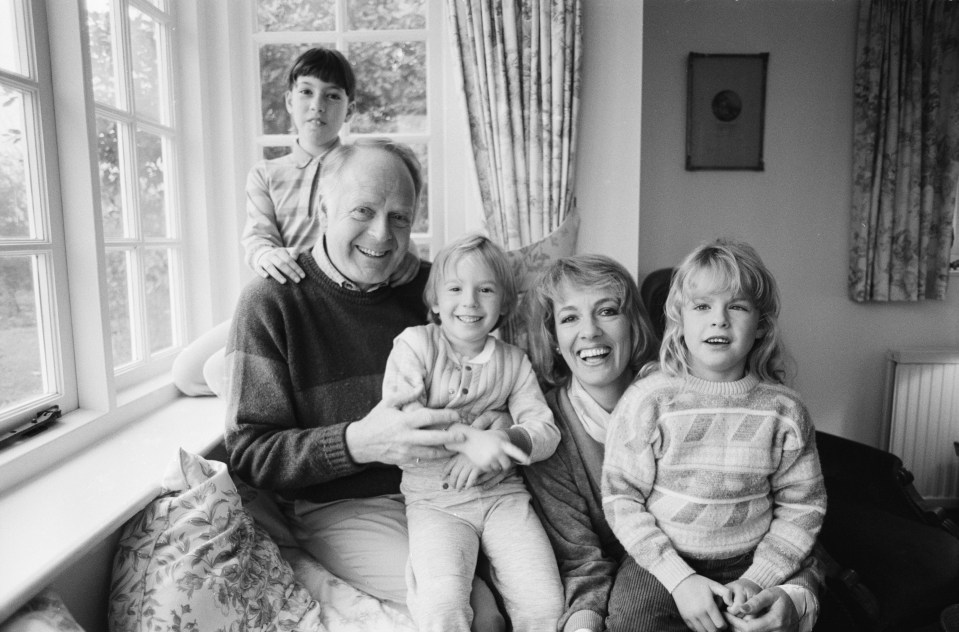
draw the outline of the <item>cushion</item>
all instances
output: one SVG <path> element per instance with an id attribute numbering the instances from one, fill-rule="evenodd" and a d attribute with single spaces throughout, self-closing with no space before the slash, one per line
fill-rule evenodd
<path id="1" fill-rule="evenodd" d="M 289 548 L 290 538 L 283 534 L 282 516 L 266 495 L 244 487 L 243 495 L 284 545 L 282 551 L 245 506 L 225 464 L 179 450 L 163 479 L 163 493 L 123 527 L 114 563 L 108 619 L 112 632 L 125 632 L 170 629 L 207 631 L 230 630 L 283 630 L 345 632 L 384 630 L 416 632 L 406 612 L 360 591 L 326 571 L 315 559 L 296 548 Z"/>
<path id="2" fill-rule="evenodd" d="M 180 450 L 163 479 L 163 494 L 123 526 L 114 561 L 108 618 L 112 632 L 129 632 L 161 629 L 226 630 L 324 630 L 318 603 L 295 580 L 291 567 L 282 558 L 277 547 L 244 509 L 224 463 L 210 461 Z"/>
<path id="3" fill-rule="evenodd" d="M 59 595 L 49 587 L 37 595 L 0 625 L 0 632 L 83 632 L 83 630 L 67 609 Z"/>

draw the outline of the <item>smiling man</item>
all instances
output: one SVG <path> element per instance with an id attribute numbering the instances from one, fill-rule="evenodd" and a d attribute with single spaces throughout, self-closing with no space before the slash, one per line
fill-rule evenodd
<path id="1" fill-rule="evenodd" d="M 425 262 L 411 283 L 393 288 L 387 282 L 405 256 L 422 184 L 418 162 L 408 147 L 386 141 L 369 141 L 338 147 L 328 155 L 318 184 L 328 225 L 324 237 L 296 260 L 306 274 L 300 282 L 283 284 L 256 278 L 244 291 L 238 303 L 227 350 L 230 371 L 226 444 L 234 474 L 256 487 L 275 492 L 296 541 L 335 574 L 378 598 L 404 603 L 407 548 L 404 506 L 399 493 L 400 471 L 395 465 L 452 454 L 442 446 L 460 439 L 457 431 L 433 430 L 457 419 L 456 412 L 426 409 L 404 414 L 396 402 L 380 401 L 383 372 L 395 336 L 408 326 L 425 324 L 426 311 L 421 295 L 429 272 Z"/>

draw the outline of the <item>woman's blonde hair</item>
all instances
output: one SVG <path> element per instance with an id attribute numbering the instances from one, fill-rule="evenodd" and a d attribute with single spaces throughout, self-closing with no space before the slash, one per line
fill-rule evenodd
<path id="1" fill-rule="evenodd" d="M 623 266 L 611 258 L 602 255 L 582 254 L 559 259 L 542 272 L 527 296 L 528 314 L 527 324 L 529 353 L 533 366 L 541 380 L 551 385 L 565 385 L 568 381 L 572 372 L 558 349 L 554 307 L 556 302 L 562 299 L 562 287 L 565 282 L 572 286 L 593 289 L 608 289 L 618 302 L 619 310 L 629 321 L 632 347 L 628 366 L 634 376 L 646 362 L 655 358 L 659 342 L 652 328 L 648 315 L 640 299 L 639 291 L 633 279 Z"/>
<path id="2" fill-rule="evenodd" d="M 690 360 L 684 338 L 681 312 L 684 302 L 691 294 L 694 284 L 700 286 L 704 283 L 717 291 L 725 291 L 743 295 L 751 301 L 759 312 L 759 330 L 762 335 L 754 343 L 747 357 L 746 370 L 769 382 L 783 383 L 785 379 L 785 352 L 778 321 L 781 303 L 776 281 L 755 250 L 745 243 L 719 239 L 714 242 L 702 245 L 687 256 L 674 275 L 665 304 L 666 324 L 660 355 L 660 369 L 669 375 L 686 377 L 689 372 Z"/>
<path id="3" fill-rule="evenodd" d="M 439 289 L 447 275 L 461 261 L 470 256 L 475 256 L 490 268 L 501 294 L 501 306 L 502 314 L 494 327 L 494 330 L 509 318 L 516 306 L 518 293 L 513 273 L 505 252 L 487 237 L 477 233 L 471 233 L 463 236 L 442 248 L 437 254 L 432 263 L 429 275 L 424 291 L 424 300 L 427 306 L 429 322 L 440 324 L 440 316 L 431 309 L 438 303 Z"/>

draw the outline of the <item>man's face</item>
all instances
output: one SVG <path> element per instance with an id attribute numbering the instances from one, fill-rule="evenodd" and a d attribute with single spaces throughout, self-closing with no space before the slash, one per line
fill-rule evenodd
<path id="1" fill-rule="evenodd" d="M 416 202 L 413 179 L 401 159 L 380 148 L 360 148 L 340 170 L 337 180 L 326 194 L 322 202 L 327 216 L 326 245 L 330 260 L 343 275 L 363 288 L 387 281 L 404 257 L 408 249 Z"/>

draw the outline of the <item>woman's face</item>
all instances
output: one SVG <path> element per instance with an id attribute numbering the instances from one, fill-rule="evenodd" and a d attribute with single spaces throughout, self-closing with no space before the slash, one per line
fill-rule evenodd
<path id="1" fill-rule="evenodd" d="M 627 369 L 632 349 L 630 323 L 619 307 L 620 301 L 611 288 L 585 287 L 564 282 L 560 287 L 559 297 L 553 304 L 557 340 L 560 352 L 573 374 L 596 401 L 610 411 L 633 378 Z"/>

